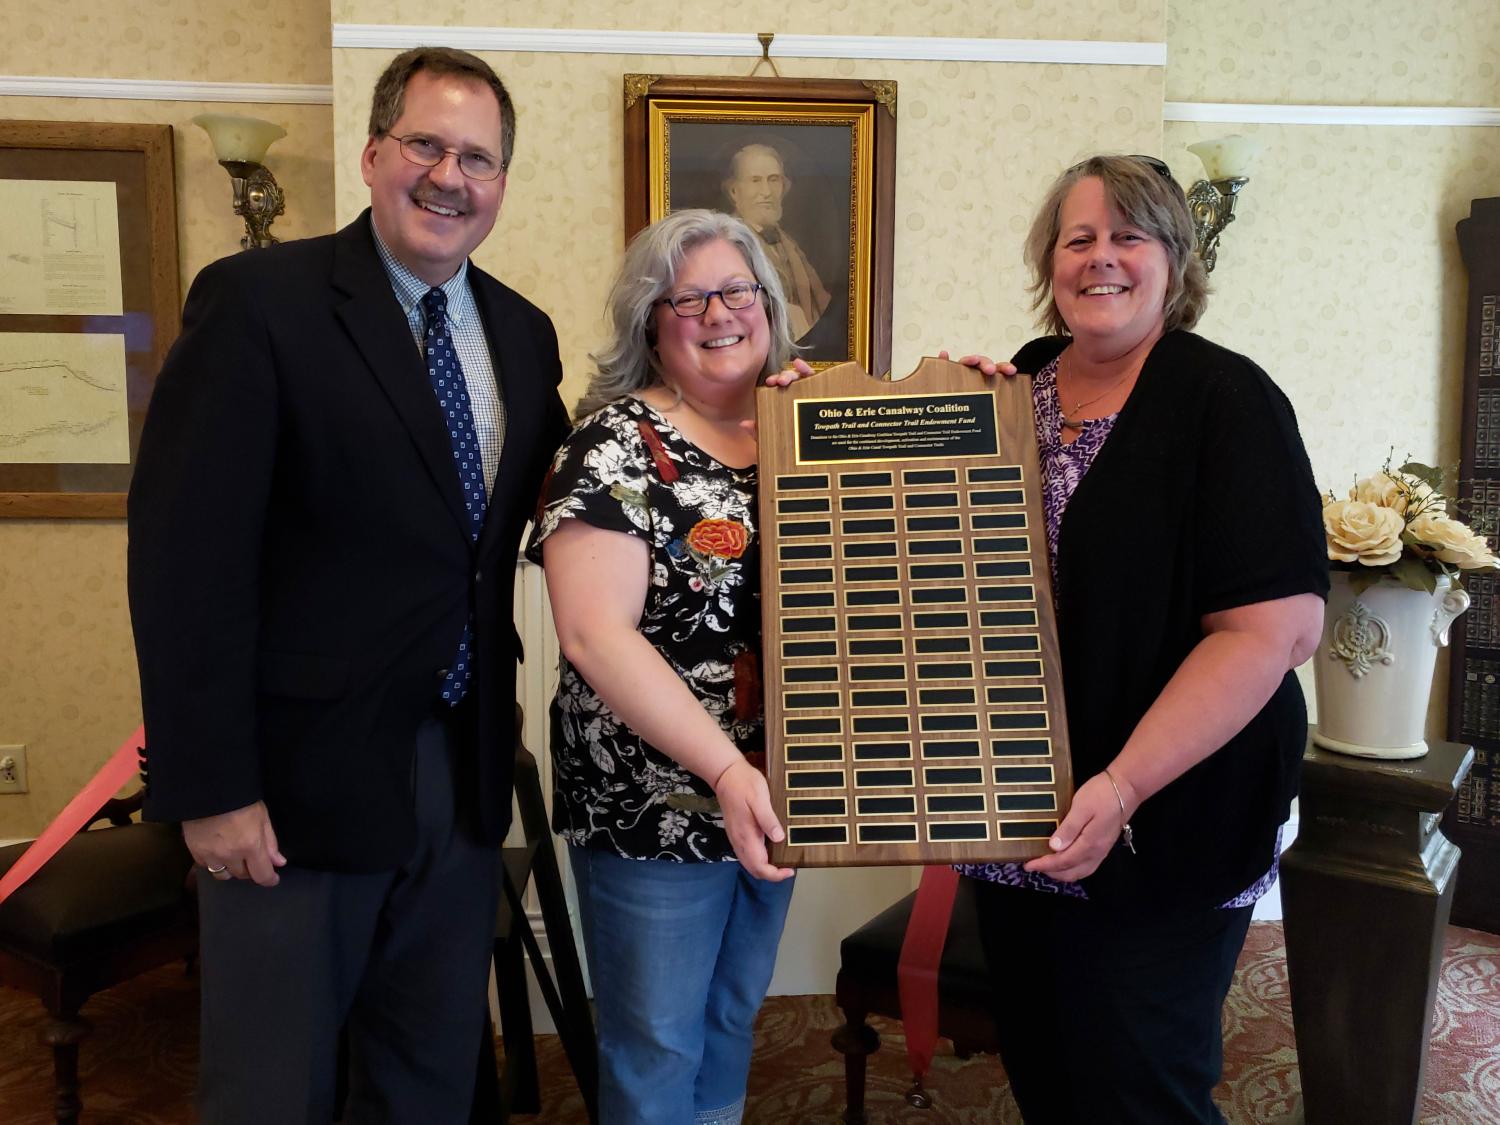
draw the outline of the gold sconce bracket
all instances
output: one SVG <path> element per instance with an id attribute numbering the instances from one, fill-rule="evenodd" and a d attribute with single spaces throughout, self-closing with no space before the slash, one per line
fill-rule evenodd
<path id="1" fill-rule="evenodd" d="M 247 232 L 241 240 L 241 249 L 264 248 L 276 244 L 279 240 L 270 233 L 270 227 L 275 218 L 283 214 L 285 201 L 284 193 L 269 170 L 263 165 L 246 161 L 221 160 L 220 164 L 229 172 L 233 189 L 233 207 L 235 214 L 243 218 Z"/>
<path id="2" fill-rule="evenodd" d="M 1195 230 L 1196 250 L 1207 271 L 1212 272 L 1216 265 L 1220 236 L 1227 225 L 1234 220 L 1238 196 L 1249 180 L 1249 172 L 1264 146 L 1256 137 L 1231 135 L 1200 141 L 1186 147 L 1203 162 L 1205 177 L 1194 182 L 1186 192 Z"/>
<path id="3" fill-rule="evenodd" d="M 286 210 L 284 193 L 263 161 L 270 145 L 287 134 L 281 126 L 260 119 L 226 114 L 201 114 L 192 119 L 209 135 L 219 162 L 231 177 L 234 213 L 244 220 L 246 233 L 241 240 L 241 249 L 266 248 L 280 241 L 270 234 L 271 223 Z"/>
<path id="4" fill-rule="evenodd" d="M 1197 253 L 1204 264 L 1206 271 L 1211 273 L 1216 266 L 1219 240 L 1224 228 L 1235 219 L 1234 211 L 1239 192 L 1248 182 L 1248 177 L 1240 176 L 1212 181 L 1201 179 L 1193 183 L 1186 195 L 1193 220 Z"/>

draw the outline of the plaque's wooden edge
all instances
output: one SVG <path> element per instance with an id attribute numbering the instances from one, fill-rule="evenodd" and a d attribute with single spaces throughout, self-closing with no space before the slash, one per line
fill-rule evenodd
<path id="1" fill-rule="evenodd" d="M 787 440 L 779 421 L 766 426 L 772 402 L 791 420 L 799 399 L 958 393 L 967 388 L 932 387 L 933 379 L 963 372 L 963 381 L 1010 399 L 1005 405 L 1014 412 L 1012 441 L 1019 455 L 1011 459 L 1035 471 L 1039 464 L 1029 378 L 984 377 L 954 363 L 928 358 L 907 378 L 893 383 L 874 378 L 854 363 L 842 364 L 786 388 L 763 388 L 756 394 L 761 426 L 761 486 L 759 514 L 762 530 L 762 591 L 776 591 L 780 563 L 776 552 L 774 476 L 800 473 L 793 456 L 765 455 L 774 442 Z M 986 842 L 983 859 L 976 857 L 973 843 L 826 845 L 792 845 L 786 840 L 770 845 L 772 862 L 791 867 L 874 866 L 1026 860 L 1050 853 L 1046 836 L 1010 843 Z M 1050 575 L 1044 538 L 1039 543 L 1035 532 L 1045 526 L 1038 478 L 1023 481 L 1024 508 L 1033 539 L 1029 555 L 1040 641 L 1038 656 L 1045 668 L 1060 669 Z M 1054 677 L 1045 707 L 1048 713 L 1057 808 L 1044 822 L 1061 822 L 1070 808 L 1073 792 L 1071 755 L 1066 726 L 1066 704 L 1060 678 Z M 770 669 L 764 677 L 769 768 L 777 786 L 786 767 L 773 743 L 784 717 L 776 691 L 780 676 Z M 770 612 L 764 638 L 767 663 L 779 661 L 782 633 L 774 611 Z M 817 793 L 842 796 L 853 806 L 857 794 L 848 782 L 844 788 Z M 996 764 L 987 752 L 978 760 L 987 770 Z M 852 776 L 854 762 L 846 758 L 839 766 Z M 920 805 L 926 786 L 915 786 L 914 792 Z M 977 737 L 987 744 L 990 732 L 981 729 Z M 850 817 L 851 834 L 857 833 L 857 817 Z M 849 461 L 850 466 L 869 465 L 873 462 Z M 838 471 L 821 465 L 815 472 Z M 763 606 L 774 606 L 774 599 L 763 599 Z M 983 660 L 983 652 L 975 652 L 972 659 Z M 994 812 L 986 813 L 992 827 Z"/>

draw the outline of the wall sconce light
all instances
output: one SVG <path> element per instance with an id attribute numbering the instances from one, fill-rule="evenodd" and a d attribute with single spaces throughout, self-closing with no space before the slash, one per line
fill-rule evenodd
<path id="1" fill-rule="evenodd" d="M 242 249 L 270 247 L 280 241 L 269 233 L 271 222 L 284 212 L 284 194 L 263 162 L 270 144 L 286 135 L 285 129 L 270 122 L 255 118 L 223 114 L 201 114 L 191 119 L 209 135 L 219 162 L 229 173 L 233 187 L 233 210 L 245 220 L 246 234 L 241 241 Z"/>
<path id="2" fill-rule="evenodd" d="M 1187 197 L 1194 222 L 1197 252 L 1207 271 L 1212 272 L 1216 264 L 1219 238 L 1223 230 L 1233 220 L 1237 196 L 1248 181 L 1251 167 L 1264 146 L 1258 139 L 1238 135 L 1203 141 L 1187 146 L 1203 163 L 1207 178 L 1195 181 L 1188 191 Z"/>

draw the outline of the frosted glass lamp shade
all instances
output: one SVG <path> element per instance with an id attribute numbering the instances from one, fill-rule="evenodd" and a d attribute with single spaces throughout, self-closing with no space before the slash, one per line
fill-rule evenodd
<path id="1" fill-rule="evenodd" d="M 1264 148 L 1264 144 L 1255 138 L 1239 135 L 1230 135 L 1225 137 L 1202 141 L 1188 146 L 1188 150 L 1198 156 L 1202 162 L 1208 179 L 1215 181 L 1249 176 L 1256 159 Z"/>
<path id="2" fill-rule="evenodd" d="M 262 164 L 270 144 L 286 135 L 285 129 L 273 123 L 252 117 L 224 114 L 199 114 L 191 120 L 208 133 L 218 160 Z"/>

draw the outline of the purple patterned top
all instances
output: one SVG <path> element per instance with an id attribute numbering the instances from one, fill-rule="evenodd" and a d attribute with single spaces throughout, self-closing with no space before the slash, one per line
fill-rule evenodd
<path id="1" fill-rule="evenodd" d="M 1033 404 L 1040 459 L 1046 536 L 1053 579 L 1056 585 L 1058 532 L 1068 502 L 1113 429 L 1119 413 L 1085 421 L 1073 442 L 1064 444 L 1061 438 L 1061 409 L 1055 382 L 1060 356 L 1043 367 L 1033 379 Z M 960 874 L 1003 884 L 1087 899 L 1087 893 L 1079 882 L 1064 883 L 1039 873 L 1025 871 L 1021 862 L 954 865 Z M 1270 869 L 1249 887 L 1220 906 L 1221 910 L 1254 904 L 1274 885 L 1279 869 L 1279 858 L 1273 858 Z M 1280 857 L 1282 830 L 1278 829 L 1275 856 Z"/>

